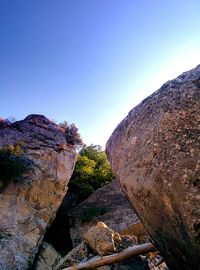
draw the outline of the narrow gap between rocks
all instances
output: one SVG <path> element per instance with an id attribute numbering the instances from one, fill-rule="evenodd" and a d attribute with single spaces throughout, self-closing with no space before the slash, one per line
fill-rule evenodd
<path id="1" fill-rule="evenodd" d="M 72 242 L 70 234 L 69 219 L 68 215 L 67 213 L 63 213 L 63 209 L 62 206 L 61 206 L 57 213 L 55 218 L 50 227 L 48 228 L 44 237 L 44 241 L 52 245 L 56 251 L 60 253 L 61 255 L 65 255 L 73 248 L 72 246 Z"/>
<path id="2" fill-rule="evenodd" d="M 74 192 L 70 192 L 69 188 L 58 211 L 57 212 L 56 216 L 49 228 L 48 227 L 44 236 L 43 242 L 46 242 L 52 245 L 55 250 L 63 256 L 73 249 L 72 238 L 71 240 L 70 231 L 70 223 L 69 225 L 70 219 L 68 213 L 69 209 L 70 209 L 78 204 L 77 196 Z M 40 254 L 41 247 L 40 247 L 32 265 L 31 270 L 35 270 L 35 263 L 37 262 L 38 258 L 38 254 Z"/>
<path id="3" fill-rule="evenodd" d="M 78 200 L 76 195 L 77 194 L 72 191 L 72 193 L 69 185 L 69 188 L 56 215 L 56 216 L 50 227 L 47 230 L 44 237 L 44 241 L 45 241 L 53 246 L 56 251 L 58 252 L 63 256 L 67 254 L 73 247 L 71 238 L 70 233 L 70 226 L 69 222 L 70 222 L 69 218 L 68 213 L 70 209 L 78 204 Z"/>

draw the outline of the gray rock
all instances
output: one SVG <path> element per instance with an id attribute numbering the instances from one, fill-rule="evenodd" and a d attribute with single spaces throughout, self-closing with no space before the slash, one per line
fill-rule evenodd
<path id="1" fill-rule="evenodd" d="M 38 255 L 37 256 L 37 260 L 34 266 L 34 270 L 50 270 L 54 269 L 55 265 L 57 264 L 61 257 L 59 253 L 53 248 L 53 246 L 46 242 L 43 242 Z"/>
<path id="2" fill-rule="evenodd" d="M 123 191 L 127 194 L 132 205 L 159 249 L 164 256 L 170 269 L 177 270 L 183 269 L 192 270 L 198 270 L 200 263 L 200 212 L 199 208 L 200 204 L 200 145 L 200 65 L 194 69 L 184 73 L 177 78 L 164 84 L 160 89 L 140 103 L 138 106 L 131 110 L 127 117 L 118 125 L 107 143 L 107 153 L 113 172 L 119 177 Z"/>
<path id="3" fill-rule="evenodd" d="M 113 230 L 121 233 L 124 230 L 136 223 L 139 223 L 140 221 L 138 217 L 132 208 L 125 195 L 122 191 L 120 187 L 119 181 L 116 179 L 109 184 L 101 188 L 94 192 L 91 196 L 81 203 L 74 208 L 68 211 L 71 221 L 70 232 L 73 244 L 73 246 L 80 244 L 84 235 L 91 227 L 95 226 L 98 221 L 101 221 L 105 223 Z M 125 233 L 131 234 L 130 231 Z"/>
<path id="4" fill-rule="evenodd" d="M 46 117 L 38 115 L 30 115 L 24 120 L 0 127 L 0 148 L 7 144 L 16 144 L 23 140 L 25 153 L 34 163 L 34 171 L 31 171 L 28 176 L 18 183 L 11 182 L 5 190 L 0 195 L 0 260 L 2 269 L 11 270 L 17 270 L 27 269 L 31 264 L 38 250 L 44 236 L 46 229 L 52 222 L 67 190 L 67 185 L 72 173 L 76 159 L 76 152 L 75 147 L 71 145 L 67 145 L 65 135 L 61 128 L 47 119 Z"/>
<path id="5" fill-rule="evenodd" d="M 102 257 L 102 256 L 119 252 L 124 249 L 131 246 L 137 244 L 137 240 L 136 237 L 132 237 L 124 236 L 120 235 L 116 232 L 107 227 L 107 225 L 99 221 L 95 226 L 89 229 L 84 236 L 84 241 L 73 249 L 64 257 L 59 260 L 55 266 L 54 270 L 59 270 L 63 269 L 67 267 L 74 266 L 74 270 L 76 268 L 75 265 Z M 114 269 L 116 270 L 127 269 L 145 270 L 149 269 L 148 265 L 147 260 L 143 260 L 140 256 L 136 256 L 136 257 L 128 259 L 122 262 L 96 268 L 95 269 L 109 270 Z M 101 257 L 96 257 L 97 253 Z"/>
<path id="6" fill-rule="evenodd" d="M 60 270 L 64 268 L 69 267 L 75 264 L 75 265 L 81 263 L 79 262 L 84 262 L 89 260 L 90 259 L 95 255 L 90 253 L 93 251 L 89 250 L 89 247 L 86 242 L 83 241 L 83 242 L 70 251 L 65 257 L 61 258 L 60 259 L 58 263 L 56 264 L 54 269 L 56 270 Z"/>

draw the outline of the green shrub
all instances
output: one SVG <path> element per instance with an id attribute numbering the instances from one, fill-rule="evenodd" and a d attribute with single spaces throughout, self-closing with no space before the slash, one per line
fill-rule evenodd
<path id="1" fill-rule="evenodd" d="M 82 223 L 89 222 L 95 217 L 97 217 L 104 214 L 105 213 L 105 209 L 103 207 L 99 208 L 101 207 L 90 207 L 84 210 L 82 215 L 81 218 Z"/>
<path id="2" fill-rule="evenodd" d="M 71 179 L 69 183 L 69 192 L 74 192 L 79 196 L 78 201 L 79 203 L 85 199 L 90 195 L 96 190 L 101 187 L 102 187 L 112 181 L 114 177 L 112 173 L 105 153 L 99 145 L 92 145 L 88 146 L 84 145 L 80 151 L 78 157 Z"/>
<path id="3" fill-rule="evenodd" d="M 11 145 L 6 145 L 1 149 L 0 150 L 0 192 L 2 192 L 8 185 L 11 181 L 15 182 L 19 182 L 22 178 L 22 176 L 33 168 L 33 161 L 28 158 L 24 153 L 23 149 L 22 148 L 22 144 L 20 143 L 21 144 Z"/>

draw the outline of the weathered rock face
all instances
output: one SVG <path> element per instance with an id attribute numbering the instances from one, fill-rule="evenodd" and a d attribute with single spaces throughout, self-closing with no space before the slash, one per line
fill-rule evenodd
<path id="1" fill-rule="evenodd" d="M 44 241 L 43 242 L 41 248 L 40 246 L 40 251 L 38 255 L 37 254 L 37 259 L 34 266 L 33 265 L 32 269 L 37 270 L 49 270 L 54 269 L 54 266 L 58 263 L 61 258 L 60 254 L 54 249 L 52 245 Z"/>
<path id="2" fill-rule="evenodd" d="M 118 125 L 107 143 L 107 154 L 110 161 L 112 169 L 119 178 L 123 189 L 127 194 L 131 203 L 153 239 L 164 256 L 169 266 L 170 270 L 190 269 L 191 270 L 199 269 L 200 261 L 200 213 L 199 209 L 200 201 L 200 143 L 200 65 L 194 69 L 184 73 L 177 78 L 164 84 L 161 88 L 138 105 L 138 106 L 131 110 L 127 117 Z"/>
<path id="3" fill-rule="evenodd" d="M 41 242 L 46 229 L 52 221 L 55 216 L 56 212 L 62 201 L 67 189 L 67 185 L 72 173 L 76 159 L 76 154 L 75 147 L 71 145 L 67 145 L 66 139 L 63 130 L 43 116 L 35 115 L 31 115 L 21 121 L 6 125 L 0 128 L 0 148 L 6 144 L 15 144 L 22 140 L 24 144 L 24 150 L 26 154 L 34 163 L 34 170 L 28 178 L 30 180 L 25 180 L 18 183 L 11 183 L 0 195 L 0 269 L 4 269 L 8 270 L 15 269 L 27 269 L 31 264 Z"/>
<path id="4" fill-rule="evenodd" d="M 138 217 L 132 208 L 125 195 L 121 190 L 119 181 L 116 179 L 109 184 L 95 191 L 91 196 L 71 210 L 67 210 L 71 220 L 70 233 L 73 244 L 73 246 L 80 244 L 84 235 L 91 227 L 95 226 L 98 221 L 101 221 L 107 224 L 111 229 L 121 233 L 122 231 L 126 230 L 134 224 L 140 222 Z M 129 231 L 125 233 L 131 234 L 131 232 Z"/>
<path id="5" fill-rule="evenodd" d="M 95 252 L 101 256 L 108 255 L 113 253 L 116 251 L 115 242 L 119 243 L 121 240 L 121 236 L 117 233 L 110 229 L 106 224 L 102 222 L 98 222 L 95 226 L 89 229 L 84 236 L 84 239 L 86 243 L 90 245 L 90 246 Z"/>

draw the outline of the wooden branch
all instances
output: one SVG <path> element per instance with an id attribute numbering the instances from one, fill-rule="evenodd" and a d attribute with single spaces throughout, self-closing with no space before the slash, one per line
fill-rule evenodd
<path id="1" fill-rule="evenodd" d="M 102 257 L 98 256 L 97 256 L 90 260 L 86 262 L 81 263 L 67 268 L 61 269 L 64 270 L 74 270 L 93 269 L 102 266 L 111 264 L 123 261 L 129 258 L 140 255 L 145 253 L 157 251 L 156 247 L 151 243 L 146 243 L 144 244 L 138 245 L 130 247 L 129 247 L 118 253 Z"/>

